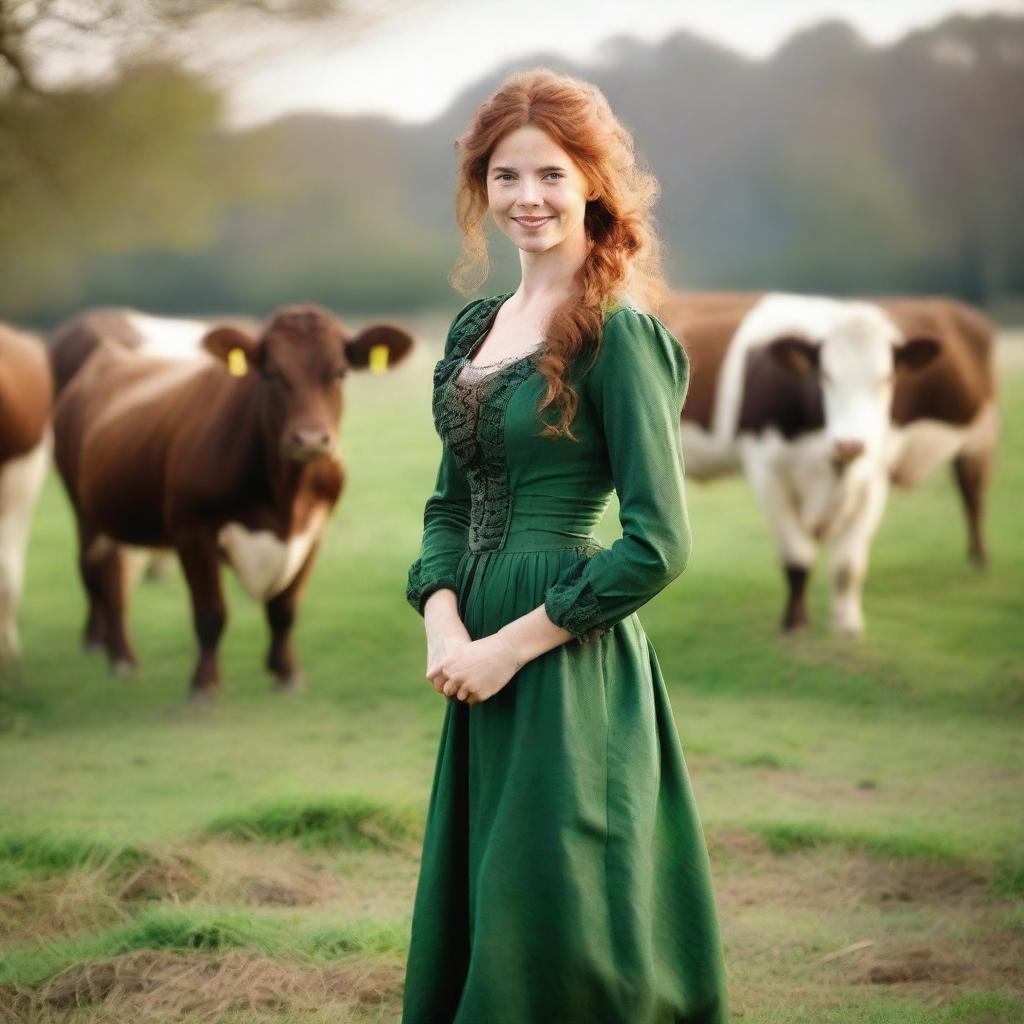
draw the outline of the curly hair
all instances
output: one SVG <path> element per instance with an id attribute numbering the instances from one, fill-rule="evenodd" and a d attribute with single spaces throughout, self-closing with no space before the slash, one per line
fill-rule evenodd
<path id="1" fill-rule="evenodd" d="M 566 367 L 582 352 L 599 347 L 605 311 L 612 303 L 627 296 L 654 313 L 667 293 L 661 269 L 661 249 L 650 211 L 660 189 L 653 174 L 638 164 L 631 135 L 616 118 L 603 92 L 590 83 L 541 67 L 509 76 L 495 92 L 480 105 L 470 126 L 456 141 L 460 162 L 455 199 L 457 221 L 463 236 L 463 252 L 449 275 L 452 285 L 465 295 L 479 288 L 489 275 L 489 262 L 485 234 L 485 218 L 488 211 L 487 170 L 492 150 L 506 134 L 530 123 L 542 130 L 572 158 L 597 194 L 586 204 L 584 222 L 589 250 L 574 280 L 575 292 L 555 309 L 551 317 L 538 367 L 548 384 L 539 412 L 553 406 L 558 419 L 546 425 L 540 436 L 576 439 L 570 428 L 578 406 L 578 396 L 565 378 Z"/>

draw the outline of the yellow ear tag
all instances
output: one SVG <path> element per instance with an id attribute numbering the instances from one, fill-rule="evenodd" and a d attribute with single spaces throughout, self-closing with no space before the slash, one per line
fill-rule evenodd
<path id="1" fill-rule="evenodd" d="M 236 347 L 229 350 L 227 360 L 227 365 L 229 373 L 233 376 L 239 377 L 247 375 L 248 370 L 248 365 L 245 353 L 242 348 Z"/>
<path id="2" fill-rule="evenodd" d="M 382 344 L 378 344 L 371 347 L 369 355 L 369 367 L 371 372 L 379 374 L 386 372 L 389 358 L 389 346 Z"/>

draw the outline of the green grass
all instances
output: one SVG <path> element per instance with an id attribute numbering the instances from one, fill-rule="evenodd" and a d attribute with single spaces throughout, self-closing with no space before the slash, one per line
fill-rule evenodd
<path id="1" fill-rule="evenodd" d="M 306 846 L 345 846 L 393 848 L 409 844 L 420 836 L 418 811 L 411 809 L 396 809 L 358 797 L 308 803 L 281 802 L 246 812 L 223 815 L 207 827 L 207 833 L 236 839 L 277 841 L 294 840 Z"/>
<path id="2" fill-rule="evenodd" d="M 443 703 L 425 679 L 422 623 L 404 601 L 405 572 L 418 551 L 424 501 L 433 483 L 438 448 L 429 413 L 429 376 L 437 339 L 392 375 L 348 379 L 342 448 L 349 476 L 300 611 L 296 646 L 308 680 L 304 695 L 275 695 L 262 666 L 266 637 L 262 611 L 226 576 L 230 618 L 222 649 L 226 691 L 214 706 L 190 706 L 185 699 L 193 655 L 189 608 L 180 578 L 137 586 L 130 619 L 142 667 L 133 679 L 113 679 L 100 658 L 79 651 L 84 603 L 74 568 L 72 521 L 57 479 L 49 478 L 34 523 L 21 625 L 26 654 L 23 679 L 0 696 L 0 977 L 33 986 L 63 967 L 146 948 L 217 956 L 236 948 L 281 960 L 402 955 L 411 907 L 416 852 L 433 774 Z M 764 524 L 742 479 L 688 488 L 696 549 L 686 574 L 640 612 L 662 667 L 715 859 L 733 1000 L 748 1022 L 988 1024 L 1022 1018 L 1020 970 L 1000 973 L 999 957 L 1021 943 L 1024 746 L 1024 540 L 1018 515 L 1024 488 L 1024 362 L 1018 358 L 1002 377 L 1003 435 L 987 516 L 992 566 L 980 573 L 966 563 L 964 521 L 949 473 L 939 473 L 910 493 L 894 493 L 874 544 L 865 597 L 868 631 L 859 642 L 829 636 L 824 573 L 812 579 L 810 633 L 790 640 L 778 636 L 783 588 Z M 183 843 L 219 843 L 264 858 L 252 870 L 277 883 L 289 872 L 334 879 L 341 888 L 308 907 L 210 902 L 203 886 L 183 902 L 123 900 L 118 882 Z M 865 953 L 816 969 L 814 959 L 867 937 L 896 960 L 925 945 L 958 966 L 954 981 L 864 984 Z M 962 870 L 982 879 L 964 898 L 926 880 Z M 98 914 L 69 920 L 58 912 L 75 892 Z M 19 900 L 34 907 L 38 934 L 17 930 Z M 286 1004 L 243 1019 L 282 1022 L 292 1019 Z M 606 543 L 617 535 L 614 503 L 600 531 Z M 394 991 L 379 1020 L 397 1020 Z"/>

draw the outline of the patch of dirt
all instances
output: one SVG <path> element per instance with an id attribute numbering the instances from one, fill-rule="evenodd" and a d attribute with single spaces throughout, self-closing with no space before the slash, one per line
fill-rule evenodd
<path id="1" fill-rule="evenodd" d="M 0 992 L 0 1014 L 6 1012 L 12 1021 L 30 1017 L 34 1021 L 59 1020 L 61 1012 L 87 1005 L 102 1007 L 104 1020 L 121 1023 L 169 1021 L 213 1022 L 229 1013 L 287 1008 L 289 1012 L 312 1011 L 328 1003 L 338 1007 L 381 1004 L 399 999 L 405 965 L 395 960 L 358 961 L 316 968 L 284 963 L 240 952 L 207 957 L 169 951 L 140 950 L 126 955 L 70 967 L 36 990 Z"/>
<path id="2" fill-rule="evenodd" d="M 769 846 L 763 837 L 747 829 L 735 828 L 717 829 L 707 836 L 709 855 L 713 861 L 724 860 L 761 861 L 772 857 Z"/>
<path id="3" fill-rule="evenodd" d="M 1003 916 L 1007 902 L 992 895 L 984 868 L 970 864 L 878 857 L 832 844 L 775 854 L 760 837 L 738 830 L 717 830 L 709 836 L 715 891 L 727 944 L 755 974 L 781 958 L 803 966 L 807 979 L 830 977 L 842 985 L 916 985 L 930 997 L 947 1001 L 971 989 L 998 991 L 1024 998 L 1024 932 L 1007 927 Z M 831 932 L 838 940 L 834 949 L 805 945 L 799 930 L 783 924 L 788 917 L 802 920 L 821 940 Z M 819 926 L 825 921 L 835 921 L 835 928 Z"/>
<path id="4" fill-rule="evenodd" d="M 865 963 L 852 972 L 854 981 L 865 983 L 889 985 L 912 982 L 937 982 L 949 984 L 963 983 L 973 973 L 969 965 L 938 957 L 935 951 L 927 948 L 918 948 L 867 958 Z"/>
<path id="5" fill-rule="evenodd" d="M 838 844 L 774 854 L 764 839 L 743 829 L 718 830 L 708 837 L 709 853 L 713 864 L 716 892 L 725 903 L 744 904 L 769 902 L 804 906 L 837 907 L 868 903 L 872 904 L 931 902 L 955 905 L 991 906 L 991 900 L 986 892 L 988 877 L 973 865 L 908 859 L 875 857 L 861 851 L 845 850 Z"/>
<path id="6" fill-rule="evenodd" d="M 988 903 L 985 893 L 988 879 L 979 869 L 966 865 L 920 862 L 908 860 L 876 859 L 862 855 L 851 858 L 847 880 L 866 898 L 881 903 L 892 901 L 906 903 L 920 901 Z"/>
<path id="7" fill-rule="evenodd" d="M 952 993 L 968 988 L 1006 991 L 1019 999 L 1024 997 L 1024 939 L 1004 933 L 994 932 L 966 946 L 954 947 L 948 941 L 938 940 L 934 944 L 899 946 L 889 942 L 869 950 L 865 955 L 852 959 L 842 972 L 849 981 L 856 984 L 892 985 L 923 984 Z"/>

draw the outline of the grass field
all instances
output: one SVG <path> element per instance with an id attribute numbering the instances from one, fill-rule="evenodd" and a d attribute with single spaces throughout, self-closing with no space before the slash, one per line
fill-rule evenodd
<path id="1" fill-rule="evenodd" d="M 194 648 L 181 578 L 138 586 L 131 615 L 141 668 L 135 679 L 117 679 L 78 646 L 84 605 L 73 563 L 71 516 L 55 476 L 48 480 L 35 521 L 22 617 L 25 676 L 0 702 L 0 1021 L 164 1021 L 283 1022 L 397 1021 L 421 830 L 444 703 L 425 680 L 422 623 L 404 601 L 405 572 L 418 550 L 423 502 L 433 483 L 437 446 L 428 411 L 437 320 L 412 362 L 391 375 L 348 380 L 342 447 L 350 477 L 301 609 L 297 643 L 309 684 L 304 695 L 277 696 L 261 668 L 265 643 L 262 611 L 229 579 L 230 624 L 223 647 L 226 690 L 216 706 L 192 707 L 184 701 Z M 688 490 L 696 545 L 688 571 L 640 613 L 663 667 L 711 849 L 734 1015 L 748 1024 L 996 1024 L 1024 1020 L 1024 536 L 1024 340 L 1001 352 L 1004 429 L 988 519 L 993 566 L 984 574 L 968 566 L 962 515 L 949 474 L 938 474 L 913 493 L 894 493 L 875 544 L 866 592 L 867 636 L 857 643 L 828 636 L 824 579 L 814 578 L 811 632 L 788 641 L 776 634 L 783 593 L 765 528 L 742 479 Z M 602 528 L 605 542 L 617 535 L 613 507 Z"/>

